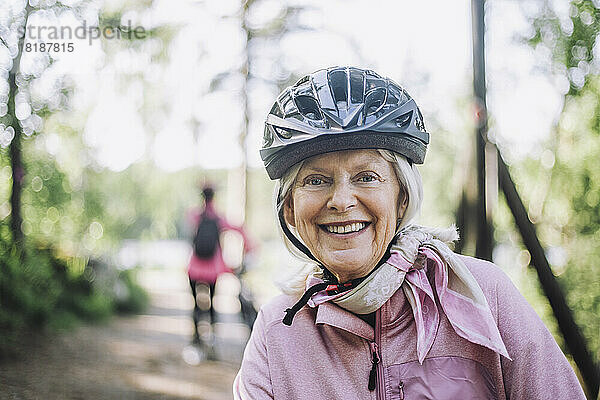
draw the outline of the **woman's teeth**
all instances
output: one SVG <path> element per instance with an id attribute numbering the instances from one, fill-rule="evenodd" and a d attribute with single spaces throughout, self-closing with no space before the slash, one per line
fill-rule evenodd
<path id="1" fill-rule="evenodd" d="M 362 229 L 366 226 L 366 223 L 360 222 L 358 223 L 354 223 L 346 225 L 325 225 L 325 229 L 329 232 L 332 233 L 336 233 L 340 234 L 356 232 Z"/>

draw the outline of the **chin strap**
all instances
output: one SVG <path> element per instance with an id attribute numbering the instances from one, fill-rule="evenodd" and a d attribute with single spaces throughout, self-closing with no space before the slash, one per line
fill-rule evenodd
<path id="1" fill-rule="evenodd" d="M 290 326 L 295 315 L 308 301 L 314 294 L 327 288 L 330 284 L 337 281 L 336 277 L 331 272 L 321 265 L 320 261 L 311 253 L 309 249 L 292 234 L 285 221 L 282 207 L 278 213 L 278 219 L 281 227 L 284 233 L 291 243 L 309 258 L 317 263 L 323 270 L 324 282 L 315 285 L 307 289 L 303 295 L 292 307 L 285 310 L 285 316 L 283 319 L 283 323 L 288 326 Z M 281 191 L 277 197 L 279 199 L 281 195 Z"/>
<path id="2" fill-rule="evenodd" d="M 292 234 L 284 220 L 283 209 L 281 209 L 278 214 L 279 223 L 284 233 L 289 240 L 297 248 L 308 257 L 312 260 L 320 264 L 320 261 L 311 253 L 309 249 Z"/>
<path id="3" fill-rule="evenodd" d="M 328 270 L 322 267 L 324 270 L 324 282 L 318 283 L 308 288 L 301 298 L 290 308 L 285 310 L 285 316 L 283 320 L 283 324 L 290 326 L 295 315 L 309 300 L 313 295 L 321 291 L 325 290 L 329 296 L 349 291 L 361 283 L 366 278 L 356 278 L 344 283 L 338 283 L 337 280 Z M 328 275 L 332 276 L 334 280 L 328 279 Z"/>
<path id="4" fill-rule="evenodd" d="M 285 310 L 285 316 L 282 321 L 284 325 L 290 326 L 295 315 L 308 301 L 314 294 L 318 292 L 326 289 L 330 284 L 326 282 L 322 282 L 312 286 L 305 292 L 299 301 L 295 303 L 292 307 Z"/>
<path id="5" fill-rule="evenodd" d="M 377 265 L 367 276 L 359 278 L 353 279 L 347 282 L 340 283 L 337 279 L 328 269 L 321 265 L 320 266 L 323 270 L 323 278 L 324 282 L 318 283 L 308 288 L 301 297 L 292 307 L 285 310 L 285 315 L 282 322 L 287 326 L 291 325 L 294 317 L 298 311 L 304 307 L 313 295 L 323 290 L 327 291 L 327 295 L 335 295 L 352 289 L 357 286 L 370 275 L 389 258 L 390 254 L 389 251 L 391 247 L 391 243 L 384 256 Z"/>

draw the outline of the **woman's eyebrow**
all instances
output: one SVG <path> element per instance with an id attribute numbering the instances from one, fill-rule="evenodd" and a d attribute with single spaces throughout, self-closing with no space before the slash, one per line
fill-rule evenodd
<path id="1" fill-rule="evenodd" d="M 374 170 L 381 166 L 381 165 L 375 162 L 367 162 L 352 167 L 352 169 L 357 170 Z"/>
<path id="2" fill-rule="evenodd" d="M 349 169 L 354 171 L 359 170 L 361 171 L 366 170 L 375 170 L 381 168 L 381 164 L 377 162 L 372 161 L 368 161 L 363 163 L 355 165 L 350 166 Z M 331 171 L 325 168 L 321 168 L 316 166 L 306 166 L 304 173 L 311 172 L 316 172 L 326 174 L 331 173 Z"/>
<path id="3" fill-rule="evenodd" d="M 377 160 L 370 160 L 365 162 L 354 164 L 356 165 L 351 165 L 349 169 L 353 170 L 354 171 L 363 171 L 368 170 L 373 171 L 377 171 L 384 167 L 384 164 L 380 162 Z"/>
<path id="4" fill-rule="evenodd" d="M 306 166 L 306 170 L 303 172 L 316 172 L 326 174 L 331 172 L 325 169 L 314 166 Z"/>

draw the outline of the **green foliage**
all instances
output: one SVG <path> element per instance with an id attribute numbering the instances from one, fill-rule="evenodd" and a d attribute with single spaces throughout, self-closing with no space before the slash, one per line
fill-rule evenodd
<path id="1" fill-rule="evenodd" d="M 149 296 L 141 286 L 137 283 L 136 278 L 137 270 L 130 269 L 119 272 L 118 286 L 115 302 L 115 309 L 121 313 L 140 313 L 146 309 L 149 303 Z"/>
<path id="2" fill-rule="evenodd" d="M 70 326 L 78 319 L 97 321 L 104 319 L 112 313 L 112 300 L 95 289 L 88 275 L 71 270 L 67 262 L 54 256 L 50 250 L 43 248 L 26 247 L 26 251 L 22 253 L 10 242 L 0 238 L 2 246 L 0 246 L 0 353 L 4 353 L 24 333 L 30 331 L 40 332 L 48 327 L 55 328 Z"/>
<path id="3" fill-rule="evenodd" d="M 522 168 L 521 183 L 536 182 L 544 187 L 544 195 L 539 201 L 540 205 L 537 217 L 541 239 L 551 247 L 559 248 L 566 252 L 566 260 L 554 264 L 553 268 L 567 296 L 567 300 L 574 313 L 575 318 L 581 328 L 596 359 L 600 361 L 600 271 L 597 260 L 600 256 L 600 195 L 600 140 L 600 77 L 597 72 L 598 59 L 594 52 L 600 31 L 600 10 L 594 1 L 586 0 L 571 1 L 568 15 L 558 15 L 548 6 L 532 22 L 535 34 L 530 43 L 535 46 L 544 46 L 551 50 L 553 57 L 552 69 L 570 82 L 570 88 L 565 97 L 565 103 L 559 123 L 548 146 L 554 161 L 542 178 L 532 176 L 531 169 Z"/>
<path id="4" fill-rule="evenodd" d="M 558 143 L 550 190 L 550 198 L 563 198 L 568 202 L 571 213 L 562 221 L 564 225 L 560 227 L 564 246 L 569 255 L 566 268 L 561 276 L 561 282 L 567 291 L 569 304 L 574 310 L 576 319 L 586 335 L 590 346 L 596 355 L 596 359 L 600 362 L 600 340 L 598 336 L 600 329 L 600 269 L 597 261 L 600 256 L 600 249 L 598 245 L 600 237 L 600 162 L 598 158 L 600 151 L 600 143 L 598 139 L 597 112 L 600 101 L 599 77 L 589 77 L 590 84 L 580 94 L 567 100 L 557 137 Z M 548 216 L 555 220 L 560 216 L 556 214 Z M 548 209 L 549 213 L 558 211 Z"/>
<path id="5" fill-rule="evenodd" d="M 71 80 L 67 77 L 47 72 L 55 61 L 52 54 L 48 53 L 34 63 L 37 67 L 29 71 L 22 63 L 15 85 L 6 85 L 10 91 L 0 105 L 17 96 L 31 108 L 32 115 L 25 119 L 19 118 L 25 135 L 16 137 L 22 148 L 23 165 L 12 166 L 17 170 L 23 169 L 25 173 L 21 195 L 22 221 L 21 227 L 25 236 L 25 245 L 23 249 L 13 243 L 8 223 L 11 217 L 10 201 L 12 174 L 7 147 L 0 146 L 0 354 L 24 332 L 68 328 L 81 320 L 92 321 L 104 320 L 115 310 L 141 310 L 148 300 L 141 288 L 135 284 L 132 274 L 124 273 L 112 279 L 98 279 L 86 258 L 106 253 L 116 245 L 135 219 L 134 207 L 124 207 L 114 195 L 115 186 L 102 187 L 104 176 L 95 167 L 82 140 L 80 124 L 85 124 L 85 117 L 78 120 L 76 114 L 67 125 L 61 120 L 61 116 L 74 114 L 68 108 L 72 93 Z M 142 54 L 148 49 L 144 42 L 168 43 L 174 34 L 170 28 L 158 26 L 147 31 L 146 40 L 129 41 L 124 45 Z M 142 11 L 146 5 L 134 0 L 123 9 L 107 12 L 108 17 L 98 16 L 102 24 L 121 25 L 120 16 L 134 6 Z M 27 23 L 27 12 L 22 19 L 20 5 L 15 5 L 15 11 L 10 5 L 3 24 L 12 27 Z M 43 7 L 49 18 L 56 11 L 71 8 L 60 3 Z M 88 10 L 89 1 L 77 5 L 77 15 L 97 12 L 96 6 Z M 10 101 L 9 110 L 0 120 L 6 124 L 17 119 Z M 120 286 L 126 287 L 129 296 L 122 298 L 117 296 L 116 288 Z M 127 180 L 117 180 L 113 175 L 107 179 L 123 187 L 129 187 Z M 1 48 L 14 45 L 12 37 L 3 37 Z M 153 56 L 165 56 L 164 46 L 154 46 L 158 49 Z M 10 58 L 0 68 L 7 72 L 10 68 Z M 134 190 L 133 198 L 140 194 L 141 182 Z M 117 47 L 125 47 L 117 41 L 112 41 Z M 28 6 L 34 13 L 36 6 Z M 23 54 L 25 60 L 30 56 Z"/>
<path id="6" fill-rule="evenodd" d="M 112 267 L 103 265 L 103 271 L 94 266 L 99 264 L 81 259 L 58 257 L 48 248 L 27 246 L 25 253 L 20 253 L 14 245 L 0 235 L 0 354 L 10 353 L 10 349 L 22 335 L 32 332 L 40 332 L 69 329 L 75 326 L 81 321 L 94 322 L 105 321 L 114 311 L 132 313 L 144 311 L 148 304 L 148 296 L 135 280 L 135 271 L 131 270 L 118 272 Z M 3 223 L 0 228 L 5 228 Z"/>
<path id="7" fill-rule="evenodd" d="M 534 29 L 534 34 L 528 41 L 533 46 L 543 45 L 551 50 L 555 64 L 554 67 L 566 75 L 571 85 L 568 95 L 577 95 L 582 88 L 587 84 L 587 76 L 593 75 L 591 66 L 594 60 L 594 48 L 596 44 L 597 34 L 600 30 L 600 11 L 593 0 L 579 0 L 571 2 L 568 16 L 560 16 L 556 14 L 550 5 L 546 4 L 532 21 L 532 25 Z"/>

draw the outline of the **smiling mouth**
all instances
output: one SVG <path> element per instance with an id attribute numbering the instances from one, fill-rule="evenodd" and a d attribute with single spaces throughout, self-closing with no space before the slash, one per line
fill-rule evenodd
<path id="1" fill-rule="evenodd" d="M 319 225 L 322 229 L 329 233 L 342 234 L 346 234 L 355 233 L 364 230 L 371 223 L 361 222 L 354 222 L 356 223 L 351 223 L 343 225 Z"/>

